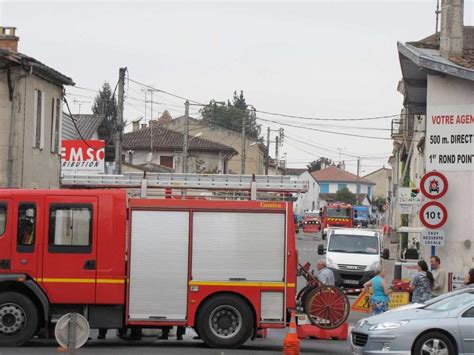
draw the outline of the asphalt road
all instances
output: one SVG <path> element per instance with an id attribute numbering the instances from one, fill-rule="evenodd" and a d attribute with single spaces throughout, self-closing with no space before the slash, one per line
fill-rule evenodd
<path id="1" fill-rule="evenodd" d="M 146 337 L 141 342 L 124 341 L 116 337 L 114 331 L 110 331 L 106 340 L 96 340 L 97 332 L 93 331 L 91 335 L 91 340 L 82 348 L 76 351 L 76 354 L 158 354 L 214 354 L 218 355 L 237 354 L 281 354 L 283 341 L 288 330 L 269 330 L 267 338 L 247 342 L 240 350 L 222 350 L 208 349 L 200 340 L 193 340 L 194 333 L 192 329 L 188 329 L 183 341 L 178 341 L 173 337 L 166 341 L 158 340 L 154 337 Z M 301 341 L 300 353 L 343 354 L 351 354 L 349 340 L 319 340 L 310 339 Z M 309 261 L 314 268 L 318 259 L 317 250 L 318 244 L 323 243 L 320 233 L 316 234 L 310 234 L 298 233 L 297 238 L 297 245 L 299 252 L 299 261 L 303 264 Z M 13 354 L 53 354 L 58 353 L 56 341 L 52 340 L 32 340 L 26 347 L 12 349 L 0 348 L 0 355 Z M 351 312 L 348 325 L 352 326 L 366 314 Z M 304 287 L 304 278 L 298 278 L 298 288 Z M 356 297 L 350 297 L 352 303 Z"/>

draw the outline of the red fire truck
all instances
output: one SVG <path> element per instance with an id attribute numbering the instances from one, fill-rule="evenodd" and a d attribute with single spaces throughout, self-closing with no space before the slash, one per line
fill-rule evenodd
<path id="1" fill-rule="evenodd" d="M 207 345 L 213 347 L 239 347 L 260 329 L 285 327 L 288 321 L 287 310 L 295 307 L 297 262 L 292 207 L 291 202 L 243 201 L 129 197 L 131 186 L 149 187 L 154 183 L 151 176 L 138 185 L 130 179 L 114 180 L 102 176 L 102 186 L 122 188 L 108 189 L 103 188 L 42 190 L 0 189 L 0 346 L 19 346 L 27 342 L 42 329 L 50 331 L 61 316 L 70 313 L 83 315 L 91 328 L 125 329 L 130 328 L 156 328 L 166 326 L 180 326 L 193 327 Z M 220 186 L 217 181 L 205 183 L 200 176 L 193 186 Z M 95 180 L 87 179 L 65 185 L 95 185 Z M 269 182 L 261 184 L 264 191 L 280 191 L 281 187 L 274 189 Z M 256 190 L 255 186 L 248 190 L 254 198 Z M 192 188 L 189 180 L 180 187 Z M 159 186 L 177 186 L 169 181 Z"/>
<path id="2" fill-rule="evenodd" d="M 323 236 L 325 236 L 329 227 L 343 227 L 352 228 L 353 224 L 352 215 L 352 205 L 344 203 L 336 202 L 329 202 L 322 210 L 322 230 Z"/>
<path id="3" fill-rule="evenodd" d="M 321 229 L 321 219 L 319 215 L 316 210 L 316 212 L 308 212 L 304 214 L 303 221 L 303 232 L 306 233 L 316 233 L 320 231 Z"/>

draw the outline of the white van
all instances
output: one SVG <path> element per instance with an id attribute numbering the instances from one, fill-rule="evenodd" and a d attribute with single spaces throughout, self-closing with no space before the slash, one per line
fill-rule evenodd
<path id="1" fill-rule="evenodd" d="M 352 288 L 361 288 L 365 282 L 371 279 L 375 275 L 375 271 L 380 268 L 383 259 L 389 259 L 389 249 L 382 249 L 382 238 L 383 234 L 377 230 L 353 228 L 338 228 L 336 229 L 329 229 L 328 233 L 327 248 L 321 243 L 318 247 L 318 254 L 322 255 L 326 254 L 327 267 L 333 270 L 335 278 L 336 285 Z"/>

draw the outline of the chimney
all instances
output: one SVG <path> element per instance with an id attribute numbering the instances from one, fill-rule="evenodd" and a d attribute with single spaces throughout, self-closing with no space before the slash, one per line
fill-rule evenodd
<path id="1" fill-rule="evenodd" d="M 141 125 L 141 129 L 143 129 L 147 127 L 147 124 L 146 123 L 142 123 Z"/>
<path id="2" fill-rule="evenodd" d="M 20 38 L 15 35 L 16 29 L 16 27 L 0 27 L 0 49 L 3 49 L 8 50 L 13 52 L 17 52 L 18 50 L 18 45 L 19 39 Z"/>
<path id="3" fill-rule="evenodd" d="M 139 121 L 134 121 L 132 124 L 133 132 L 139 131 L 140 124 Z"/>
<path id="4" fill-rule="evenodd" d="M 464 0 L 442 0 L 441 17 L 440 51 L 441 55 L 446 58 L 453 57 L 462 57 L 463 53 L 463 20 Z"/>

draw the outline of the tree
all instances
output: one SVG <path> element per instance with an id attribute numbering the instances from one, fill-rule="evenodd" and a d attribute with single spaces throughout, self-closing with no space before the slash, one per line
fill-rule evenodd
<path id="1" fill-rule="evenodd" d="M 241 90 L 239 96 L 235 90 L 232 100 L 232 103 L 229 99 L 226 104 L 222 105 L 214 100 L 211 100 L 208 105 L 204 106 L 200 111 L 203 119 L 203 122 L 212 126 L 223 127 L 240 133 L 242 129 L 242 118 L 245 114 L 245 121 L 246 135 L 260 140 L 261 129 L 261 125 L 257 124 L 256 119 L 256 113 L 248 108 L 243 92 Z"/>
<path id="2" fill-rule="evenodd" d="M 333 165 L 333 163 L 331 159 L 324 157 L 320 157 L 319 159 L 315 160 L 309 164 L 307 166 L 308 170 L 310 173 L 312 172 L 321 170 L 322 168 L 323 163 L 327 166 Z"/>
<path id="3" fill-rule="evenodd" d="M 382 213 L 384 212 L 383 208 L 386 203 L 387 203 L 387 199 L 383 197 L 379 196 L 377 198 L 373 199 L 372 204 L 374 206 L 376 206 L 379 212 Z"/>
<path id="4" fill-rule="evenodd" d="M 99 138 L 106 142 L 105 153 L 105 160 L 112 163 L 115 159 L 115 148 L 114 135 L 117 130 L 117 103 L 111 89 L 110 85 L 106 80 L 98 93 L 94 101 L 92 108 L 92 112 L 95 114 L 104 114 L 105 118 L 98 129 L 99 134 Z"/>
<path id="5" fill-rule="evenodd" d="M 355 205 L 357 204 L 356 200 L 356 196 L 354 193 L 350 192 L 348 188 L 346 187 L 344 187 L 336 192 L 335 200 L 353 205 Z"/>
<path id="6" fill-rule="evenodd" d="M 106 80 L 102 87 L 99 91 L 94 101 L 92 108 L 92 112 L 95 114 L 105 114 L 107 119 L 112 120 L 110 121 L 115 121 L 117 112 L 117 103 L 111 89 L 110 85 Z"/>

